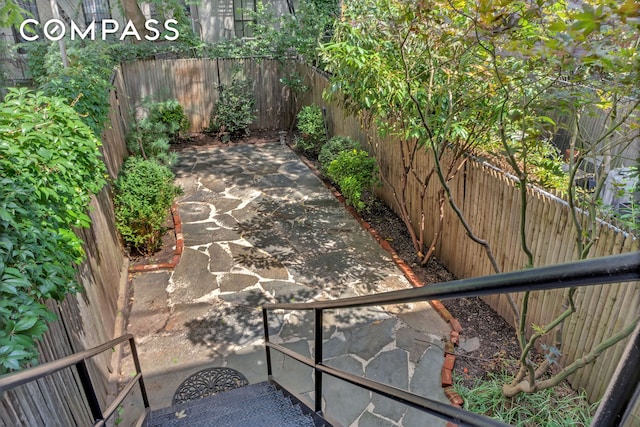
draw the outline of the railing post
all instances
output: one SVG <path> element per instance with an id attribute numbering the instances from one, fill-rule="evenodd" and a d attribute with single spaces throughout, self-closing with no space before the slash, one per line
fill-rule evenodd
<path id="1" fill-rule="evenodd" d="M 88 403 L 94 422 L 99 420 L 103 420 L 103 414 L 94 389 L 92 383 L 86 364 L 86 360 L 83 359 L 76 364 L 77 369 L 80 381 Z"/>
<path id="2" fill-rule="evenodd" d="M 269 330 L 268 317 L 267 308 L 262 308 L 263 316 L 263 324 L 265 344 L 266 359 L 268 378 L 272 378 L 272 370 L 271 355 L 270 348 L 267 344 L 269 343 Z"/>
<path id="3" fill-rule="evenodd" d="M 314 372 L 315 391 L 314 406 L 314 411 L 318 413 L 322 411 L 322 371 L 318 370 L 317 366 L 321 364 L 323 360 L 323 309 L 318 308 L 314 310 L 315 314 L 314 352 L 314 365 L 315 363 Z"/>
<path id="4" fill-rule="evenodd" d="M 141 367 L 138 356 L 134 338 L 133 339 L 133 335 L 129 340 L 130 348 L 136 370 L 136 373 L 142 373 Z M 146 408 L 150 408 L 150 405 L 142 375 L 141 375 L 138 381 L 145 409 Z"/>
<path id="5" fill-rule="evenodd" d="M 638 355 L 640 352 L 640 322 L 630 337 L 629 341 L 619 361 L 613 377 L 610 381 L 603 398 L 592 421 L 592 426 L 624 426 L 630 417 L 630 413 L 634 407 L 635 399 L 640 398 L 640 358 Z"/>

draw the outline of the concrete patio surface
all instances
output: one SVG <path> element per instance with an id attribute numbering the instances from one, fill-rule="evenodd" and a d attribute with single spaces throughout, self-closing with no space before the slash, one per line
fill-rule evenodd
<path id="1" fill-rule="evenodd" d="M 262 322 L 261 305 L 267 302 L 299 302 L 341 298 L 407 288 L 411 286 L 389 256 L 288 146 L 275 143 L 185 148 L 180 153 L 175 169 L 176 181 L 185 191 L 177 202 L 184 236 L 184 249 L 181 260 L 174 270 L 137 273 L 131 277 L 132 301 L 126 332 L 134 334 L 152 409 L 169 406 L 176 387 L 191 374 L 208 367 L 223 366 L 239 370 L 253 384 L 267 379 Z M 443 339 L 450 335 L 450 327 L 427 302 L 394 306 L 326 311 L 324 325 L 324 363 L 444 402 L 448 402 L 440 384 L 444 358 Z M 326 415 L 346 426 L 445 426 L 445 422 L 324 376 L 324 406 Z M 273 340 L 311 357 L 313 349 L 313 312 L 296 312 L 270 315 L 270 331 Z M 312 370 L 276 353 L 273 362 L 275 380 L 306 397 L 313 392 Z M 120 370 L 123 378 L 134 370 L 128 357 Z"/>

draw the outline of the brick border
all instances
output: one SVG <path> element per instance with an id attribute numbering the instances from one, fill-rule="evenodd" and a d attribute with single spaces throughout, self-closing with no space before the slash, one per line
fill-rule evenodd
<path id="1" fill-rule="evenodd" d="M 449 341 L 445 343 L 444 355 L 445 359 L 441 373 L 441 383 L 444 392 L 449 400 L 451 405 L 461 408 L 464 402 L 461 396 L 452 388 L 453 382 L 452 377 L 455 360 L 455 348 L 459 342 L 459 336 L 463 331 L 459 321 L 455 318 L 451 314 L 441 302 L 437 300 L 428 300 L 430 304 L 442 318 L 450 325 L 451 329 Z M 425 283 L 421 282 L 408 264 L 402 259 L 386 240 L 382 239 L 374 227 L 362 218 L 353 207 L 347 205 L 344 196 L 332 184 L 327 181 L 323 175 L 308 158 L 295 150 L 293 150 L 303 161 L 309 168 L 333 194 L 336 199 L 340 201 L 346 209 L 358 222 L 362 227 L 370 233 L 384 250 L 389 253 L 396 266 L 400 269 L 413 287 L 424 287 Z M 447 427 L 453 427 L 458 425 L 447 421 Z"/>
<path id="2" fill-rule="evenodd" d="M 146 272 L 175 268 L 179 262 L 184 249 L 184 238 L 182 230 L 182 226 L 181 217 L 180 217 L 177 204 L 173 203 L 171 207 L 171 212 L 174 225 L 174 231 L 176 239 L 176 247 L 171 261 L 170 262 L 154 264 L 131 266 L 129 269 L 129 273 Z"/>

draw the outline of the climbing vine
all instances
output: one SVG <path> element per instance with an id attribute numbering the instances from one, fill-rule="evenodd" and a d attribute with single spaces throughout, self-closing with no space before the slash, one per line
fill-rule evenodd
<path id="1" fill-rule="evenodd" d="M 47 322 L 56 318 L 45 304 L 46 300 L 62 301 L 66 295 L 78 292 L 81 288 L 75 277 L 76 267 L 85 257 L 82 242 L 74 232 L 74 228 L 89 227 L 90 221 L 87 211 L 91 195 L 99 192 L 105 182 L 105 167 L 100 157 L 99 142 L 91 130 L 64 100 L 24 89 L 10 89 L 0 107 L 0 374 L 19 369 L 37 362 L 37 342 L 47 330 Z"/>

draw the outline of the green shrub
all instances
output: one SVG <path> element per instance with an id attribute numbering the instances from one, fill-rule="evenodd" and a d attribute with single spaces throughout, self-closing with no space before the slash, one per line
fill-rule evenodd
<path id="1" fill-rule="evenodd" d="M 169 166 L 175 162 L 176 157 L 175 153 L 169 153 L 170 148 L 169 137 L 166 131 L 166 127 L 163 123 L 155 122 L 151 122 L 147 117 L 135 123 L 132 131 L 127 138 L 127 147 L 130 154 L 144 158 L 148 160 L 154 160 L 161 164 Z"/>
<path id="2" fill-rule="evenodd" d="M 175 162 L 176 154 L 169 152 L 171 143 L 176 141 L 181 132 L 188 130 L 189 124 L 188 120 L 177 100 L 167 100 L 169 101 L 151 103 L 147 104 L 148 113 L 146 117 L 136 122 L 131 133 L 127 136 L 127 147 L 130 153 L 151 160 L 155 160 L 162 164 L 169 166 Z"/>
<path id="3" fill-rule="evenodd" d="M 163 223 L 166 218 L 175 197 L 181 190 L 173 184 L 174 176 L 169 168 L 153 160 L 146 160 L 139 157 L 132 156 L 125 161 L 120 175 L 114 186 L 116 225 L 126 244 L 134 251 L 141 254 L 151 254 L 159 248 L 164 230 Z"/>
<path id="4" fill-rule="evenodd" d="M 189 122 L 187 117 L 184 112 L 183 108 L 178 101 L 174 99 L 171 99 L 166 101 L 154 103 L 150 105 L 149 110 L 148 120 L 153 123 L 159 123 L 164 125 L 166 129 L 165 131 L 169 138 L 170 143 L 176 142 L 180 134 L 188 131 L 189 127 Z"/>
<path id="5" fill-rule="evenodd" d="M 326 175 L 330 163 L 343 151 L 347 151 L 356 150 L 361 148 L 360 144 L 356 141 L 348 137 L 340 136 L 334 136 L 326 143 L 322 147 L 318 156 L 321 171 Z"/>
<path id="6" fill-rule="evenodd" d="M 208 132 L 218 134 L 225 142 L 233 138 L 249 134 L 248 126 L 257 119 L 255 108 L 255 99 L 253 95 L 252 86 L 250 82 L 241 78 L 239 70 L 233 73 L 231 84 L 219 87 L 220 94 L 219 99 L 214 107 L 214 111 L 207 129 Z"/>
<path id="7" fill-rule="evenodd" d="M 305 154 L 313 157 L 318 156 L 322 146 L 327 140 L 327 138 L 322 111 L 320 107 L 316 105 L 312 105 L 303 107 L 296 117 L 297 121 L 297 127 L 300 133 L 296 140 L 296 146 Z"/>
<path id="8" fill-rule="evenodd" d="M 352 206 L 360 211 L 368 207 L 372 201 L 371 192 L 377 181 L 377 169 L 375 159 L 369 156 L 367 152 L 355 149 L 353 150 L 340 152 L 336 158 L 329 165 L 327 171 L 327 175 L 340 189 L 346 200 L 347 204 Z"/>

